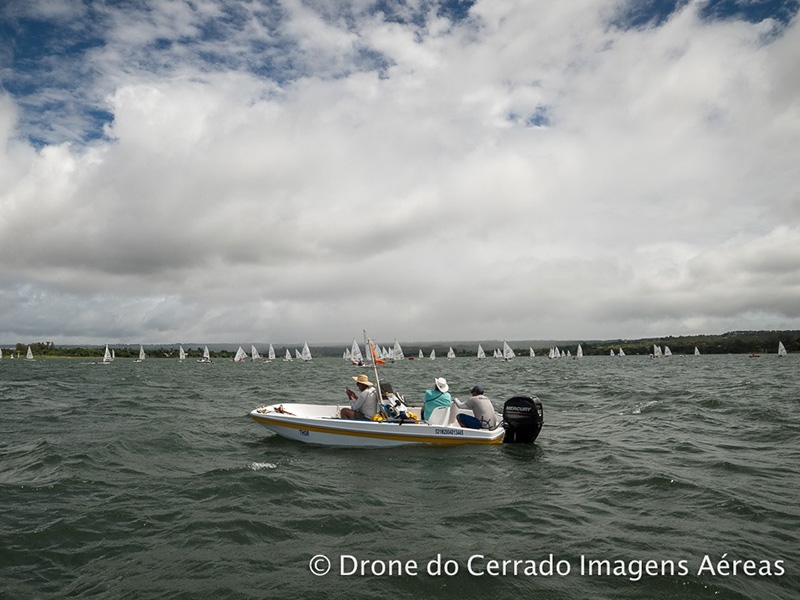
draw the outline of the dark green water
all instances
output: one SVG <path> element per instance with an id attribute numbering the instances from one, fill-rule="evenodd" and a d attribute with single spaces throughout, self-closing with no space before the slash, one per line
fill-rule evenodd
<path id="1" fill-rule="evenodd" d="M 278 438 L 243 415 L 263 402 L 344 402 L 344 389 L 358 371 L 336 359 L 316 359 L 311 363 L 202 364 L 151 359 L 139 364 L 120 360 L 109 366 L 93 366 L 74 360 L 0 361 L 0 598 L 192 598 L 323 598 L 340 599 L 481 598 L 792 599 L 800 597 L 800 357 L 702 356 L 664 359 L 595 357 L 556 360 L 519 358 L 510 363 L 471 359 L 407 361 L 385 367 L 381 375 L 409 398 L 419 398 L 435 376 L 445 376 L 458 396 L 479 382 L 497 402 L 518 393 L 537 394 L 545 406 L 545 426 L 536 445 L 372 450 L 317 448 Z M 332 560 L 331 572 L 321 577 L 310 573 L 309 562 L 320 553 Z M 452 574 L 430 575 L 437 555 Z M 350 576 L 355 560 L 373 561 Z M 547 574 L 549 557 L 562 573 Z M 731 571 L 717 569 L 724 554 Z M 535 564 L 537 575 L 523 573 Z"/>

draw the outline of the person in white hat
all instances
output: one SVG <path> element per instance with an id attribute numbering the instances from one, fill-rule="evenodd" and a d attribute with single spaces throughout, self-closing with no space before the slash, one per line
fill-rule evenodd
<path id="1" fill-rule="evenodd" d="M 346 391 L 350 404 L 350 408 L 340 408 L 340 415 L 342 418 L 353 419 L 361 419 L 372 420 L 377 411 L 377 392 L 373 384 L 364 373 L 353 378 L 359 390 L 358 395 L 348 387 Z"/>
<path id="2" fill-rule="evenodd" d="M 451 402 L 451 395 L 448 393 L 449 387 L 445 378 L 440 377 L 434 379 L 434 388 L 426 390 L 423 401 L 423 420 L 427 420 L 434 409 L 439 406 L 450 406 Z"/>

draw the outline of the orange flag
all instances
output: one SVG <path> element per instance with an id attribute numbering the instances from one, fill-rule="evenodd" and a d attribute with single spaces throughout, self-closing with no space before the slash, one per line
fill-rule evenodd
<path id="1" fill-rule="evenodd" d="M 374 364 L 382 365 L 386 365 L 386 361 L 379 359 L 377 356 L 373 341 L 369 340 L 370 351 L 371 353 Z"/>

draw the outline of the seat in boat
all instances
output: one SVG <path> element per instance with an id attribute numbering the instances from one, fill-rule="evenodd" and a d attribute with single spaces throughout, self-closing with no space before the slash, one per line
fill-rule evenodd
<path id="1" fill-rule="evenodd" d="M 451 409 L 452 405 L 448 406 L 439 406 L 434 408 L 427 420 L 430 424 L 447 426 L 451 425 L 452 413 Z"/>

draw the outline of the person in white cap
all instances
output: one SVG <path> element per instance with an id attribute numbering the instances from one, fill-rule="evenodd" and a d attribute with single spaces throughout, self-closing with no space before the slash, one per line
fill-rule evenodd
<path id="1" fill-rule="evenodd" d="M 370 382 L 367 375 L 361 374 L 353 378 L 359 390 L 358 395 L 348 387 L 346 391 L 350 404 L 350 408 L 340 408 L 340 415 L 342 418 L 353 419 L 363 419 L 372 420 L 377 411 L 377 392 L 372 382 Z"/>
<path id="2" fill-rule="evenodd" d="M 423 412 L 422 416 L 423 420 L 427 420 L 435 408 L 439 406 L 450 406 L 451 402 L 451 395 L 448 393 L 449 387 L 445 378 L 439 377 L 434 380 L 435 387 L 425 392 L 423 403 Z"/>

